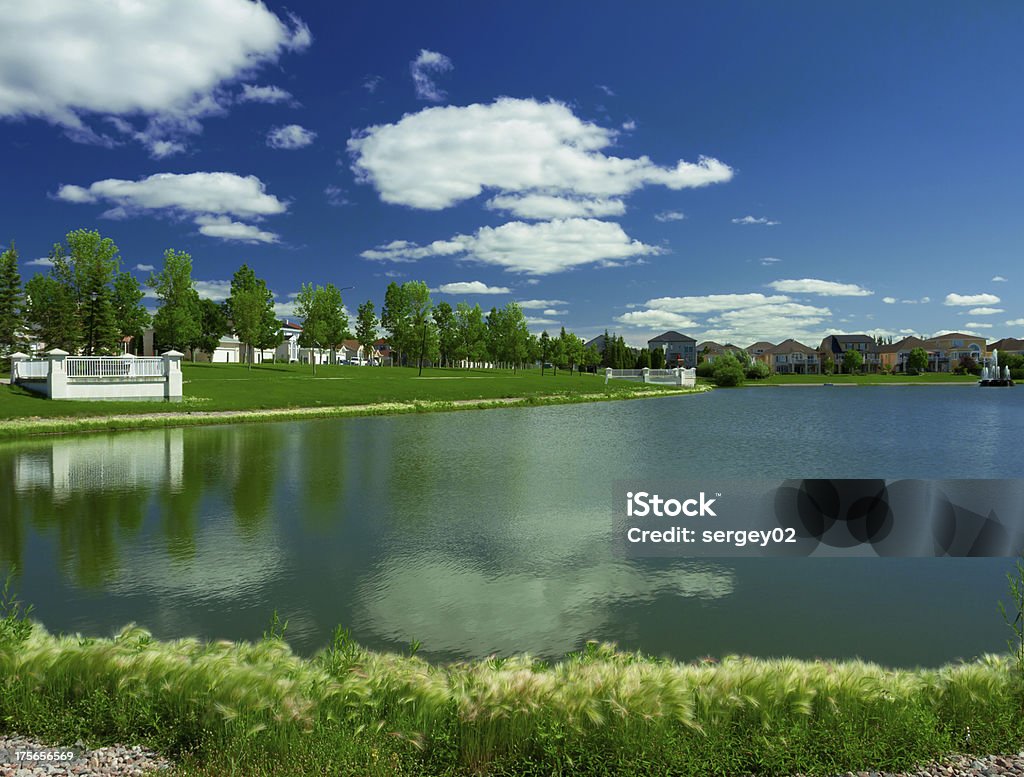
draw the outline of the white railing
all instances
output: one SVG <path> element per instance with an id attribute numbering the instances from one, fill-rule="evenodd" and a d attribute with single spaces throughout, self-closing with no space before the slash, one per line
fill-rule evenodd
<path id="1" fill-rule="evenodd" d="M 694 387 L 696 383 L 696 368 L 648 369 L 616 369 L 606 368 L 605 373 L 606 378 L 605 383 L 612 379 L 634 380 L 646 383 L 655 383 Z"/>
<path id="2" fill-rule="evenodd" d="M 13 362 L 14 367 L 13 380 L 22 379 L 44 379 L 48 376 L 49 364 L 48 360 L 26 360 Z"/>
<path id="3" fill-rule="evenodd" d="M 66 359 L 67 378 L 108 378 L 163 377 L 164 373 L 163 359 L 157 358 L 118 358 L 96 357 L 70 357 Z"/>

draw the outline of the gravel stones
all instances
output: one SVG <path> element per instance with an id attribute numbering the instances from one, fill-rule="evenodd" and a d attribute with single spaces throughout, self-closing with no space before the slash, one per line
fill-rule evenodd
<path id="1" fill-rule="evenodd" d="M 141 777 L 160 773 L 171 765 L 170 761 L 155 753 L 137 746 L 132 747 L 117 745 L 88 750 L 79 743 L 69 747 L 45 745 L 31 739 L 14 735 L 0 736 L 0 777 L 130 777 Z"/>

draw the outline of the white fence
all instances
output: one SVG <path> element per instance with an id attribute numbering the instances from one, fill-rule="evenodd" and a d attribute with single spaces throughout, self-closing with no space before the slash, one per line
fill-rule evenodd
<path id="1" fill-rule="evenodd" d="M 692 387 L 696 385 L 696 372 L 695 368 L 653 369 L 647 368 L 630 370 L 606 368 L 605 373 L 606 378 L 605 385 L 612 379 L 631 380 L 646 383 L 666 384 Z"/>
<path id="2" fill-rule="evenodd" d="M 58 348 L 47 353 L 45 359 L 33 359 L 24 354 L 12 354 L 12 383 L 20 384 L 26 389 L 53 399 L 159 399 L 180 400 L 182 396 L 181 352 L 171 351 L 160 357 L 137 358 L 133 356 L 113 357 L 89 357 L 71 356 Z"/>

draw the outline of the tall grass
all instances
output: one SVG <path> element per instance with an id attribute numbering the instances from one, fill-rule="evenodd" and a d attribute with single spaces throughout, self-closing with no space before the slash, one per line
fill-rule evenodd
<path id="1" fill-rule="evenodd" d="M 896 671 L 857 661 L 834 663 L 735 657 L 689 664 L 660 660 L 595 643 L 553 665 L 524 656 L 436 666 L 415 656 L 368 652 L 338 628 L 330 647 L 311 659 L 296 657 L 283 639 L 284 626 L 276 621 L 259 643 L 157 641 L 143 628 L 128 626 L 110 640 L 51 635 L 7 600 L 0 624 L 0 728 L 68 741 L 149 743 L 179 760 L 181 774 L 681 774 L 809 774 L 868 769 L 898 770 L 954 751 L 999 752 L 1024 743 L 1021 681 L 1010 656 L 993 656 L 936 670 Z"/>

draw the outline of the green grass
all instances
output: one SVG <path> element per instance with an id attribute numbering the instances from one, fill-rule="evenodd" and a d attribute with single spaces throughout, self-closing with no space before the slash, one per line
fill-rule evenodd
<path id="1" fill-rule="evenodd" d="M 117 741 L 149 745 L 175 758 L 179 775 L 363 774 L 372 775 L 737 775 L 832 774 L 849 770 L 904 770 L 954 752 L 1016 752 L 1024 741 L 1023 688 L 1010 657 L 994 656 L 934 670 L 894 671 L 857 660 L 837 663 L 735 658 L 686 664 L 615 651 L 614 646 L 592 643 L 583 651 L 551 665 L 524 656 L 436 666 L 414 656 L 376 653 L 360 648 L 339 628 L 331 646 L 310 660 L 293 655 L 277 626 L 256 644 L 183 640 L 159 643 L 143 629 L 128 626 L 112 639 L 52 636 L 36 623 L 30 629 L 0 628 L 0 728 L 66 744 L 81 739 L 93 746 Z"/>
<path id="2" fill-rule="evenodd" d="M 343 366 L 319 366 L 315 378 L 307 365 L 262 365 L 251 369 L 238 365 L 185 364 L 184 369 L 184 400 L 180 403 L 148 402 L 53 401 L 35 396 L 19 387 L 0 386 L 0 436 L 16 436 L 26 433 L 14 423 L 21 419 L 82 419 L 118 415 L 174 414 L 231 411 L 274 411 L 289 409 L 329 408 L 374 405 L 422 403 L 418 409 L 448 409 L 446 403 L 518 397 L 537 404 L 549 401 L 579 401 L 585 397 L 615 399 L 671 391 L 671 387 L 614 381 L 605 387 L 603 375 L 557 373 L 541 376 L 539 371 L 425 369 L 421 378 L 413 368 L 378 368 Z M 79 428 L 137 428 L 140 424 L 127 422 L 106 424 L 57 424 L 39 431 L 73 431 Z"/>

